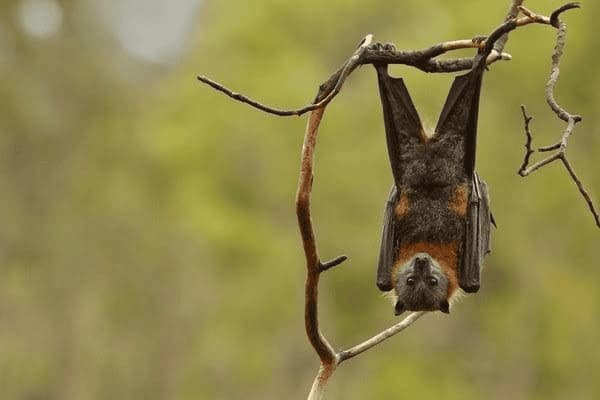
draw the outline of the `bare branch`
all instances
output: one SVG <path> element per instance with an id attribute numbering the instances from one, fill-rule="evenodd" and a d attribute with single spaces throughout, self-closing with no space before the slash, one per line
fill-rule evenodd
<path id="1" fill-rule="evenodd" d="M 550 23 L 553 27 L 558 28 L 559 28 L 559 15 L 568 10 L 581 7 L 581 4 L 578 2 L 572 2 L 564 5 L 560 7 L 551 14 L 550 19 Z"/>
<path id="2" fill-rule="evenodd" d="M 555 114 L 561 119 L 567 123 L 571 118 L 575 120 L 575 122 L 580 122 L 582 118 L 578 115 L 571 115 L 556 102 L 554 95 L 554 91 L 560 72 L 559 66 L 565 44 L 566 36 L 566 24 L 559 21 L 558 24 L 559 24 L 554 52 L 552 56 L 552 64 L 550 76 L 546 84 L 545 93 L 547 102 Z"/>
<path id="3" fill-rule="evenodd" d="M 566 24 L 558 19 L 559 15 L 564 11 L 575 8 L 579 8 L 579 3 L 570 3 L 554 11 L 550 18 L 550 24 L 558 28 L 556 42 L 552 58 L 552 63 L 550 75 L 545 88 L 545 94 L 546 100 L 549 106 L 559 119 L 568 123 L 562 134 L 560 141 L 549 146 L 539 147 L 538 152 L 547 152 L 556 151 L 553 154 L 529 166 L 530 157 L 534 152 L 532 149 L 532 135 L 530 129 L 530 124 L 532 117 L 527 115 L 526 108 L 522 104 L 521 108 L 524 120 L 526 137 L 526 153 L 522 164 L 519 170 L 519 175 L 525 177 L 539 169 L 557 160 L 561 160 L 585 201 L 594 218 L 596 226 L 600 228 L 600 215 L 587 191 L 568 160 L 566 154 L 569 139 L 573 132 L 576 124 L 582 120 L 582 116 L 569 113 L 563 107 L 559 105 L 555 98 L 554 91 L 560 72 L 559 68 L 566 40 Z"/>
<path id="4" fill-rule="evenodd" d="M 340 352 L 338 356 L 339 360 L 339 363 L 354 357 L 366 351 L 387 339 L 395 335 L 408 327 L 428 312 L 420 311 L 422 312 L 414 312 L 410 314 L 399 323 L 385 330 L 365 341 L 347 350 Z"/>
<path id="5" fill-rule="evenodd" d="M 319 271 L 324 272 L 342 263 L 347 260 L 348 257 L 344 255 L 337 257 L 334 259 L 327 262 L 321 262 L 319 266 Z"/>
<path id="6" fill-rule="evenodd" d="M 396 51 L 384 49 L 369 48 L 373 35 L 367 35 L 362 41 L 358 49 L 325 83 L 320 86 L 320 97 L 310 104 L 297 109 L 280 109 L 268 106 L 239 93 L 235 92 L 220 84 L 204 76 L 197 76 L 198 80 L 236 100 L 247 104 L 264 112 L 280 116 L 299 116 L 325 106 L 338 94 L 346 79 L 359 65 L 380 63 L 408 65 L 426 72 L 453 72 L 471 69 L 474 58 L 458 58 L 438 61 L 436 57 L 454 50 L 472 48 L 482 49 L 488 56 L 486 62 L 490 64 L 499 60 L 511 60 L 511 55 L 502 52 L 507 40 L 508 33 L 518 27 L 534 23 L 550 25 L 552 17 L 540 16 L 521 6 L 523 0 L 514 0 L 504 23 L 494 30 L 484 42 L 471 39 L 456 40 L 439 43 L 422 50 L 408 51 Z M 562 11 L 577 7 L 574 3 L 569 3 L 552 13 L 556 20 Z M 523 12 L 525 17 L 517 18 L 519 11 Z"/>
<path id="7" fill-rule="evenodd" d="M 524 0 L 513 0 L 506 16 L 505 22 L 518 17 L 520 10 L 519 8 L 522 4 Z M 502 53 L 506 44 L 508 40 L 508 33 L 506 33 L 498 40 L 496 42 L 494 46 L 494 51 L 497 53 Z"/>
<path id="8" fill-rule="evenodd" d="M 309 340 L 319 357 L 323 365 L 329 365 L 335 362 L 335 352 L 319 329 L 318 310 L 318 287 L 320 271 L 320 262 L 310 214 L 310 196 L 313 176 L 312 171 L 314 152 L 318 130 L 325 108 L 321 108 L 312 112 L 307 125 L 302 154 L 300 175 L 296 200 L 296 211 L 306 259 L 307 275 L 305 286 L 305 328 Z"/>
<path id="9" fill-rule="evenodd" d="M 563 152 L 561 160 L 569 173 L 572 179 L 577 186 L 581 194 L 584 198 L 588 206 L 590 211 L 593 215 L 597 226 L 600 228 L 600 216 L 589 194 L 578 177 L 575 173 L 566 157 Z"/>
<path id="10" fill-rule="evenodd" d="M 315 378 L 307 399 L 308 400 L 320 400 L 323 398 L 324 392 L 325 387 L 330 377 L 333 373 L 337 365 L 334 363 L 326 365 L 322 364 L 321 365 L 318 372 Z"/>
<path id="11" fill-rule="evenodd" d="M 519 170 L 519 174 L 522 176 L 523 173 L 526 169 L 529 163 L 531 155 L 535 152 L 532 149 L 532 137 L 530 129 L 530 123 L 533 117 L 527 115 L 527 111 L 525 105 L 521 105 L 521 109 L 524 120 L 526 137 L 527 137 L 525 146 L 526 148 L 526 153 L 522 164 Z"/>

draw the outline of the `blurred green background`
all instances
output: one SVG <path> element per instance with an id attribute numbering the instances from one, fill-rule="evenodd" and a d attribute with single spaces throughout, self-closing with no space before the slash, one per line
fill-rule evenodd
<path id="1" fill-rule="evenodd" d="M 132 0 L 97 2 L 90 0 L 3 0 L 0 4 L 0 380 L 0 398 L 29 400 L 144 399 L 304 399 L 319 365 L 303 331 L 304 260 L 293 210 L 305 118 L 278 118 L 255 111 L 195 82 L 195 74 L 205 74 L 270 105 L 296 107 L 312 99 L 319 84 L 342 63 L 367 32 L 404 50 L 425 47 L 436 42 L 487 33 L 501 21 L 510 2 L 440 1 L 286 1 Z M 525 144 L 519 105 L 526 103 L 532 115 L 536 146 L 555 142 L 563 127 L 548 109 L 543 96 L 555 34 L 548 26 L 528 26 L 513 33 L 506 49 L 515 60 L 494 65 L 486 76 L 480 114 L 478 168 L 491 187 L 493 208 L 498 224 L 480 292 L 457 305 L 450 316 L 430 314 L 400 335 L 343 366 L 335 374 L 326 396 L 332 399 L 431 398 L 458 399 L 588 399 L 600 397 L 600 304 L 599 231 L 579 194 L 559 163 L 524 180 L 516 175 Z M 374 282 L 383 207 L 391 182 L 374 70 L 365 66 L 353 74 L 323 120 L 316 157 L 313 214 L 323 259 L 347 253 L 351 261 L 325 275 L 321 285 L 322 327 L 336 348 L 348 347 L 395 322 L 391 305 L 378 293 Z M 571 161 L 597 202 L 600 198 L 600 115 L 599 41 L 594 37 L 600 5 L 590 1 L 565 16 L 570 31 L 556 97 L 567 109 L 585 116 L 568 147 Z M 404 76 L 424 121 L 433 127 L 452 78 L 448 75 L 430 75 L 403 67 L 393 67 L 394 74 Z M 530 8 L 546 14 L 561 1 L 526 1 Z"/>

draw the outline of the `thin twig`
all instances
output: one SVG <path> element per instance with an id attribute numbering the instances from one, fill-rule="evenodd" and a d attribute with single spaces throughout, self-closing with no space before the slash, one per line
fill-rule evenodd
<path id="1" fill-rule="evenodd" d="M 405 329 L 428 312 L 420 311 L 422 312 L 413 312 L 406 317 L 400 322 L 365 341 L 349 349 L 342 351 L 338 354 L 339 364 L 364 352 Z"/>
<path id="2" fill-rule="evenodd" d="M 523 162 L 519 170 L 519 174 L 522 176 L 523 173 L 526 169 L 529 163 L 531 155 L 535 152 L 532 148 L 532 137 L 530 129 L 530 123 L 533 117 L 527 115 L 527 111 L 525 105 L 521 105 L 521 109 L 524 120 L 525 129 L 526 137 L 526 145 L 525 143 L 526 153 Z"/>
<path id="3" fill-rule="evenodd" d="M 347 260 L 348 257 L 344 255 L 340 256 L 339 256 L 332 260 L 325 262 L 321 262 L 319 266 L 319 270 L 322 272 L 326 271 L 342 263 Z"/>
<path id="4" fill-rule="evenodd" d="M 594 205 L 594 204 L 589 194 L 576 174 L 570 164 L 564 153 L 561 160 L 569 173 L 572 179 L 577 186 L 581 194 L 584 198 L 590 210 L 594 217 L 597 226 L 600 228 L 600 216 Z"/>
<path id="5" fill-rule="evenodd" d="M 505 18 L 505 22 L 518 17 L 520 11 L 519 7 L 522 5 L 524 0 L 513 0 Z M 494 51 L 497 53 L 502 53 L 506 44 L 508 40 L 508 33 L 502 36 L 499 40 L 497 40 L 494 46 Z"/>
<path id="6" fill-rule="evenodd" d="M 280 116 L 299 116 L 325 106 L 338 94 L 346 79 L 356 67 L 362 64 L 361 60 L 370 43 L 372 42 L 372 35 L 368 34 L 362 41 L 356 52 L 346 61 L 342 67 L 336 74 L 336 83 L 332 90 L 325 94 L 323 98 L 311 104 L 302 107 L 298 109 L 286 110 L 274 108 L 263 104 L 238 93 L 232 91 L 226 87 L 204 76 L 198 76 L 197 79 L 206 84 L 236 100 L 250 105 L 264 112 Z"/>

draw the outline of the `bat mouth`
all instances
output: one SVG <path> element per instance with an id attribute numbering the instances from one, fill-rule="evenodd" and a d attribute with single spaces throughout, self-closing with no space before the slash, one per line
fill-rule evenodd
<path id="1" fill-rule="evenodd" d="M 400 300 L 397 301 L 394 308 L 394 315 L 398 316 L 402 314 L 406 311 L 440 311 L 446 314 L 450 314 L 450 306 L 449 301 L 445 299 L 440 301 L 436 304 L 432 303 L 430 299 L 426 299 L 426 301 L 419 303 L 408 304 Z"/>

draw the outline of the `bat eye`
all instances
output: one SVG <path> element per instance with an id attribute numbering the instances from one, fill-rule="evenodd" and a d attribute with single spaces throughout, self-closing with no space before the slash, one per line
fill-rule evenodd
<path id="1" fill-rule="evenodd" d="M 411 277 L 409 277 L 408 279 L 407 277 L 406 284 L 409 286 L 414 286 L 415 282 L 416 282 L 415 278 Z"/>
<path id="2" fill-rule="evenodd" d="M 429 284 L 432 286 L 436 286 L 438 284 L 438 280 L 435 278 L 433 277 L 429 279 Z"/>

